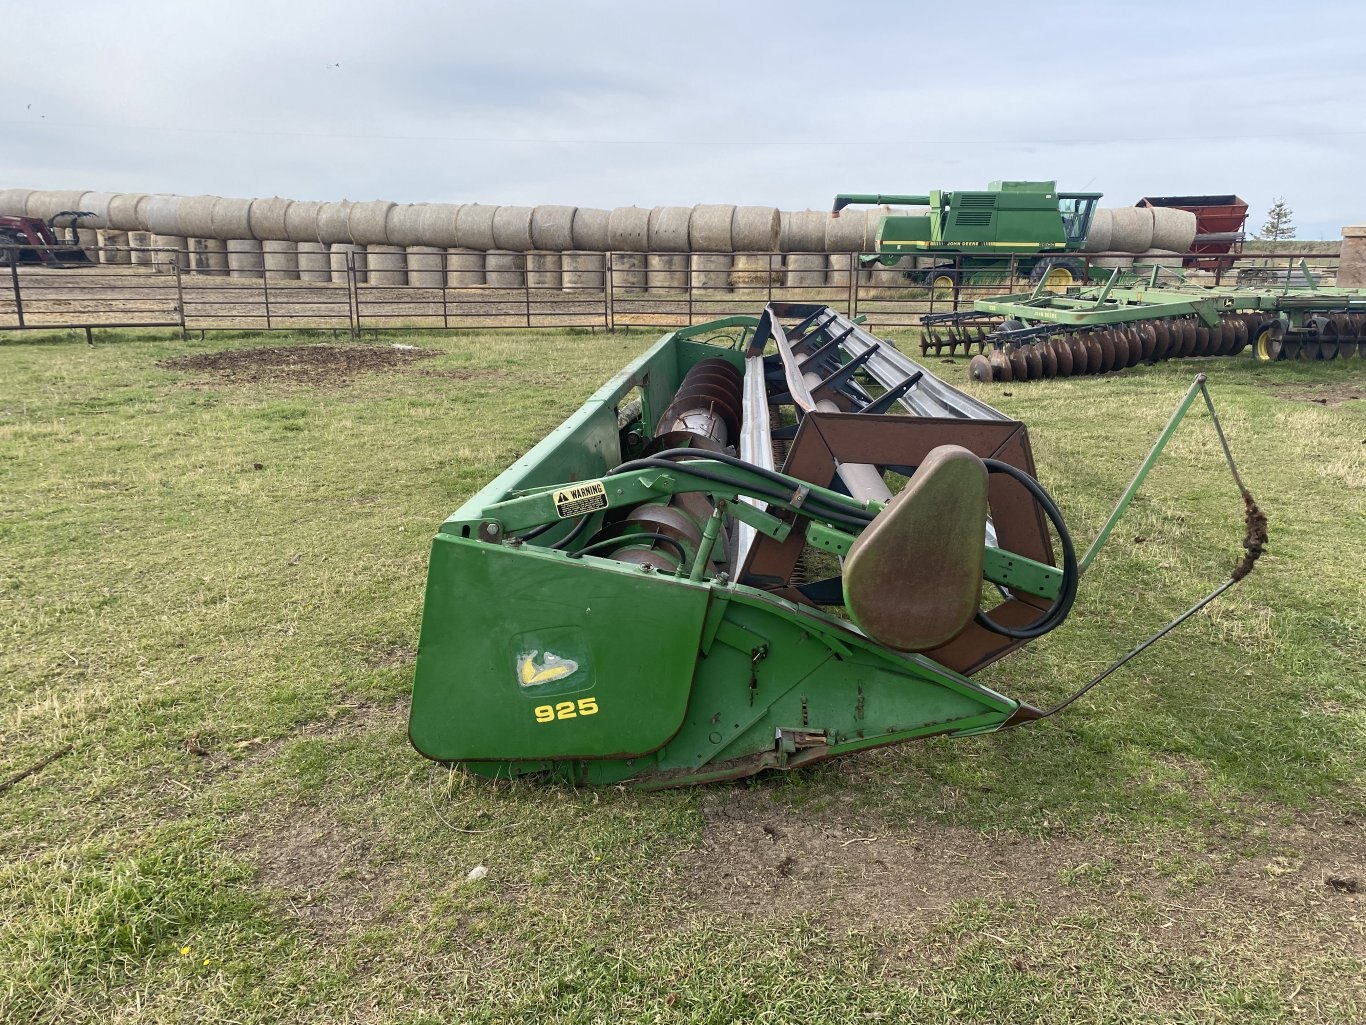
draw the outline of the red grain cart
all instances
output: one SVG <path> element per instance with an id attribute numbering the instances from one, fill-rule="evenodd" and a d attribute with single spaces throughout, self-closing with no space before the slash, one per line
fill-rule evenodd
<path id="1" fill-rule="evenodd" d="M 1134 205 L 1141 207 L 1165 207 L 1191 211 L 1197 217 L 1196 234 L 1190 254 L 1184 261 L 1184 266 L 1215 271 L 1226 271 L 1232 267 L 1232 260 L 1221 260 L 1216 257 L 1241 252 L 1248 209 L 1248 203 L 1235 194 L 1186 196 L 1144 197 Z"/>

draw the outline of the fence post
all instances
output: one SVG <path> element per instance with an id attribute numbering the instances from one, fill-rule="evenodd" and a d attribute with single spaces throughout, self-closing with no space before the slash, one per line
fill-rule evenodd
<path id="1" fill-rule="evenodd" d="M 615 333 L 615 303 L 614 280 L 614 268 L 615 264 L 614 253 L 608 251 L 605 255 L 605 298 L 608 313 L 607 324 L 607 331 Z"/>
<path id="2" fill-rule="evenodd" d="M 352 341 L 359 341 L 361 329 L 359 300 L 355 262 L 355 248 L 346 251 L 346 266 L 348 301 L 348 313 L 350 321 Z"/>
<path id="3" fill-rule="evenodd" d="M 693 253 L 689 251 L 687 259 L 686 279 L 687 281 L 687 322 L 690 327 L 693 323 L 693 278 L 694 266 Z"/>
<path id="4" fill-rule="evenodd" d="M 531 300 L 529 282 L 529 278 L 528 261 L 525 254 L 523 254 L 522 267 L 524 298 L 525 320 L 525 325 L 528 329 L 532 326 L 531 319 Z"/>
<path id="5" fill-rule="evenodd" d="M 188 341 L 188 336 L 184 300 L 184 294 L 181 270 L 178 259 L 173 263 L 177 298 L 176 302 L 177 306 L 182 341 Z"/>
<path id="6" fill-rule="evenodd" d="M 21 292 L 17 264 L 17 253 L 11 257 L 10 268 L 13 294 L 14 294 L 17 319 L 19 328 L 24 328 L 25 324 Z"/>
<path id="7" fill-rule="evenodd" d="M 270 310 L 270 301 L 268 267 L 268 255 L 262 246 L 262 269 L 263 297 L 264 311 L 267 331 L 272 330 L 272 326 Z"/>

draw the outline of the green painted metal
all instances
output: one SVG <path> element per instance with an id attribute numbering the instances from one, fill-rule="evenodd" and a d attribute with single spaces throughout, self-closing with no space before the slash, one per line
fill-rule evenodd
<path id="1" fill-rule="evenodd" d="M 814 503 L 831 509 L 875 513 L 881 508 L 814 485 L 793 501 L 768 504 L 797 514 L 789 521 L 737 500 L 766 482 L 745 468 L 710 459 L 613 473 L 623 460 L 617 410 L 637 394 L 646 408 L 662 412 L 690 366 L 717 355 L 743 368 L 741 350 L 695 341 L 730 328 L 752 329 L 756 318 L 729 318 L 667 335 L 601 388 L 555 430 L 443 522 L 432 544 L 410 723 L 411 743 L 430 759 L 462 763 L 473 773 L 507 778 L 534 774 L 584 784 L 680 785 L 797 766 L 849 752 L 935 734 L 963 735 L 989 731 L 1033 710 L 921 655 L 896 653 L 869 639 L 852 622 L 710 574 L 706 553 L 720 531 L 717 518 L 676 575 L 584 552 L 591 528 L 572 538 L 574 517 L 560 518 L 555 492 L 579 483 L 601 488 L 603 508 L 585 514 L 596 524 L 609 510 L 697 490 L 727 504 L 725 513 L 780 541 L 796 528 L 812 542 L 846 550 L 854 535 L 806 510 Z M 1048 598 L 1058 593 L 1058 570 L 988 548 L 984 576 Z"/>

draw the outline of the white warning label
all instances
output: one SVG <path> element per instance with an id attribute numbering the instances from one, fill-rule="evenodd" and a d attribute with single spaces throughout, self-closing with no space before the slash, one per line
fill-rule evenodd
<path id="1" fill-rule="evenodd" d="M 591 512 L 607 508 L 608 504 L 605 487 L 601 481 L 592 481 L 557 490 L 552 494 L 557 513 L 560 518 L 576 517 Z"/>

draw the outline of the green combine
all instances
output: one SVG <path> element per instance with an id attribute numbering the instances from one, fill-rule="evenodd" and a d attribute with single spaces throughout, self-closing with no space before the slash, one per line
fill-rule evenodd
<path id="1" fill-rule="evenodd" d="M 921 737 L 987 734 L 1052 714 L 973 680 L 974 674 L 1066 621 L 1084 567 L 1057 506 L 1037 481 L 1026 427 L 939 380 L 890 344 L 828 307 L 775 303 L 757 317 L 734 317 L 670 333 L 600 389 L 578 411 L 442 523 L 432 545 L 410 720 L 410 740 L 422 755 L 492 777 L 665 788 L 785 769 Z"/>
<path id="2" fill-rule="evenodd" d="M 907 279 L 949 293 L 961 284 L 1001 280 L 1013 270 L 1034 283 L 1042 281 L 1050 288 L 1064 288 L 1087 280 L 1084 260 L 1067 254 L 1082 252 L 1101 193 L 1059 193 L 1055 182 L 995 181 L 984 191 L 934 191 L 921 195 L 843 194 L 836 197 L 831 214 L 836 217 L 846 206 L 867 204 L 929 207 L 926 215 L 891 215 L 883 217 L 876 233 L 877 260 L 890 267 L 907 255 L 946 258 L 930 267 L 907 270 Z"/>

